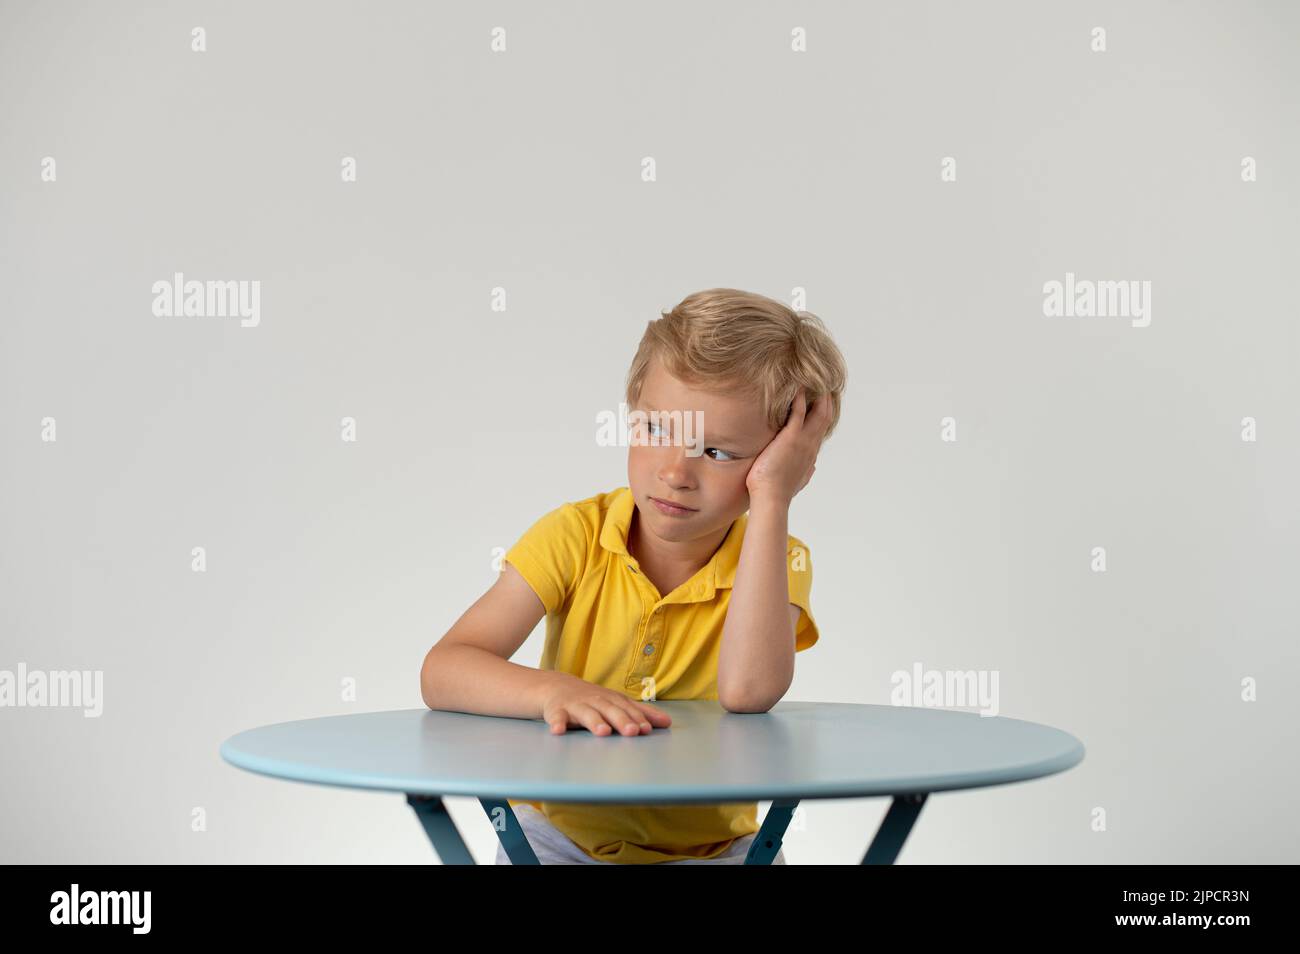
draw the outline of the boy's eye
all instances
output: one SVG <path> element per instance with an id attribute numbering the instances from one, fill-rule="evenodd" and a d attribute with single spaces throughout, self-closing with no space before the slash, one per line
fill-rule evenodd
<path id="1" fill-rule="evenodd" d="M 704 452 L 706 455 L 710 451 L 715 451 L 723 457 L 712 457 L 711 459 L 723 461 L 723 462 L 737 459 L 734 455 L 715 447 L 705 448 Z M 661 426 L 651 421 L 645 421 L 644 424 L 651 436 L 658 436 L 656 429 Z"/>
<path id="2" fill-rule="evenodd" d="M 647 436 L 651 438 L 659 438 L 663 435 L 660 434 L 661 426 L 655 423 L 647 421 L 642 425 L 645 429 Z"/>

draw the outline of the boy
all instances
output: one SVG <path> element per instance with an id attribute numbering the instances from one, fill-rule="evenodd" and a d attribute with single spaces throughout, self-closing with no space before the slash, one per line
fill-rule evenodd
<path id="1" fill-rule="evenodd" d="M 562 505 L 539 518 L 505 555 L 500 577 L 427 654 L 421 672 L 422 697 L 428 707 L 546 721 L 554 735 L 582 727 L 597 735 L 641 735 L 672 723 L 652 699 L 715 699 L 731 713 L 765 712 L 782 698 L 793 678 L 795 652 L 812 646 L 820 636 L 810 608 L 811 564 L 804 542 L 788 534 L 788 505 L 812 476 L 820 443 L 834 430 L 847 377 L 843 357 L 818 318 L 771 299 L 730 288 L 695 293 L 648 325 L 626 379 L 632 429 L 628 458 L 628 486 Z M 508 800 L 542 863 L 741 863 L 758 827 L 756 803 L 639 806 Z M 544 614 L 548 630 L 539 670 L 508 661 Z M 499 847 L 497 863 L 509 863 Z"/>

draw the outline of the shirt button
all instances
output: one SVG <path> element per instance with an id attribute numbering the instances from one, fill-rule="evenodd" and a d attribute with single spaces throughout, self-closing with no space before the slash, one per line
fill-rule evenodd
<path id="1" fill-rule="evenodd" d="M 645 655 L 649 655 L 653 654 L 654 650 L 653 645 L 647 645 L 643 651 Z"/>

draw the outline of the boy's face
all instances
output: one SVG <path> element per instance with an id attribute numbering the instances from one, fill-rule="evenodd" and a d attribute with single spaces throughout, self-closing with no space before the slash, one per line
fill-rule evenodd
<path id="1" fill-rule="evenodd" d="M 777 433 L 767 423 L 755 400 L 743 394 L 717 394 L 693 389 L 664 370 L 658 361 L 653 361 L 644 380 L 637 404 L 629 410 L 643 412 L 633 416 L 628 462 L 629 485 L 644 526 L 663 540 L 687 540 L 703 537 L 727 526 L 750 507 L 745 478 L 756 457 Z M 694 509 L 683 514 L 665 513 L 652 498 L 681 504 Z M 677 413 L 652 416 L 654 411 Z"/>

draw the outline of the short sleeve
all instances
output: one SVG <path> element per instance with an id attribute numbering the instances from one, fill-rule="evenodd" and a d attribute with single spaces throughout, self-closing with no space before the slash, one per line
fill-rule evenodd
<path id="1" fill-rule="evenodd" d="M 815 644 L 819 638 L 819 631 L 811 610 L 812 563 L 807 545 L 797 538 L 789 535 L 788 540 L 787 565 L 789 589 L 789 602 L 799 607 L 802 612 L 796 625 L 795 652 L 806 649 Z"/>
<path id="2" fill-rule="evenodd" d="M 560 609 L 573 591 L 587 558 L 590 542 L 587 526 L 577 508 L 571 503 L 565 503 L 538 519 L 505 554 L 504 560 L 512 564 L 538 596 L 548 615 Z"/>

